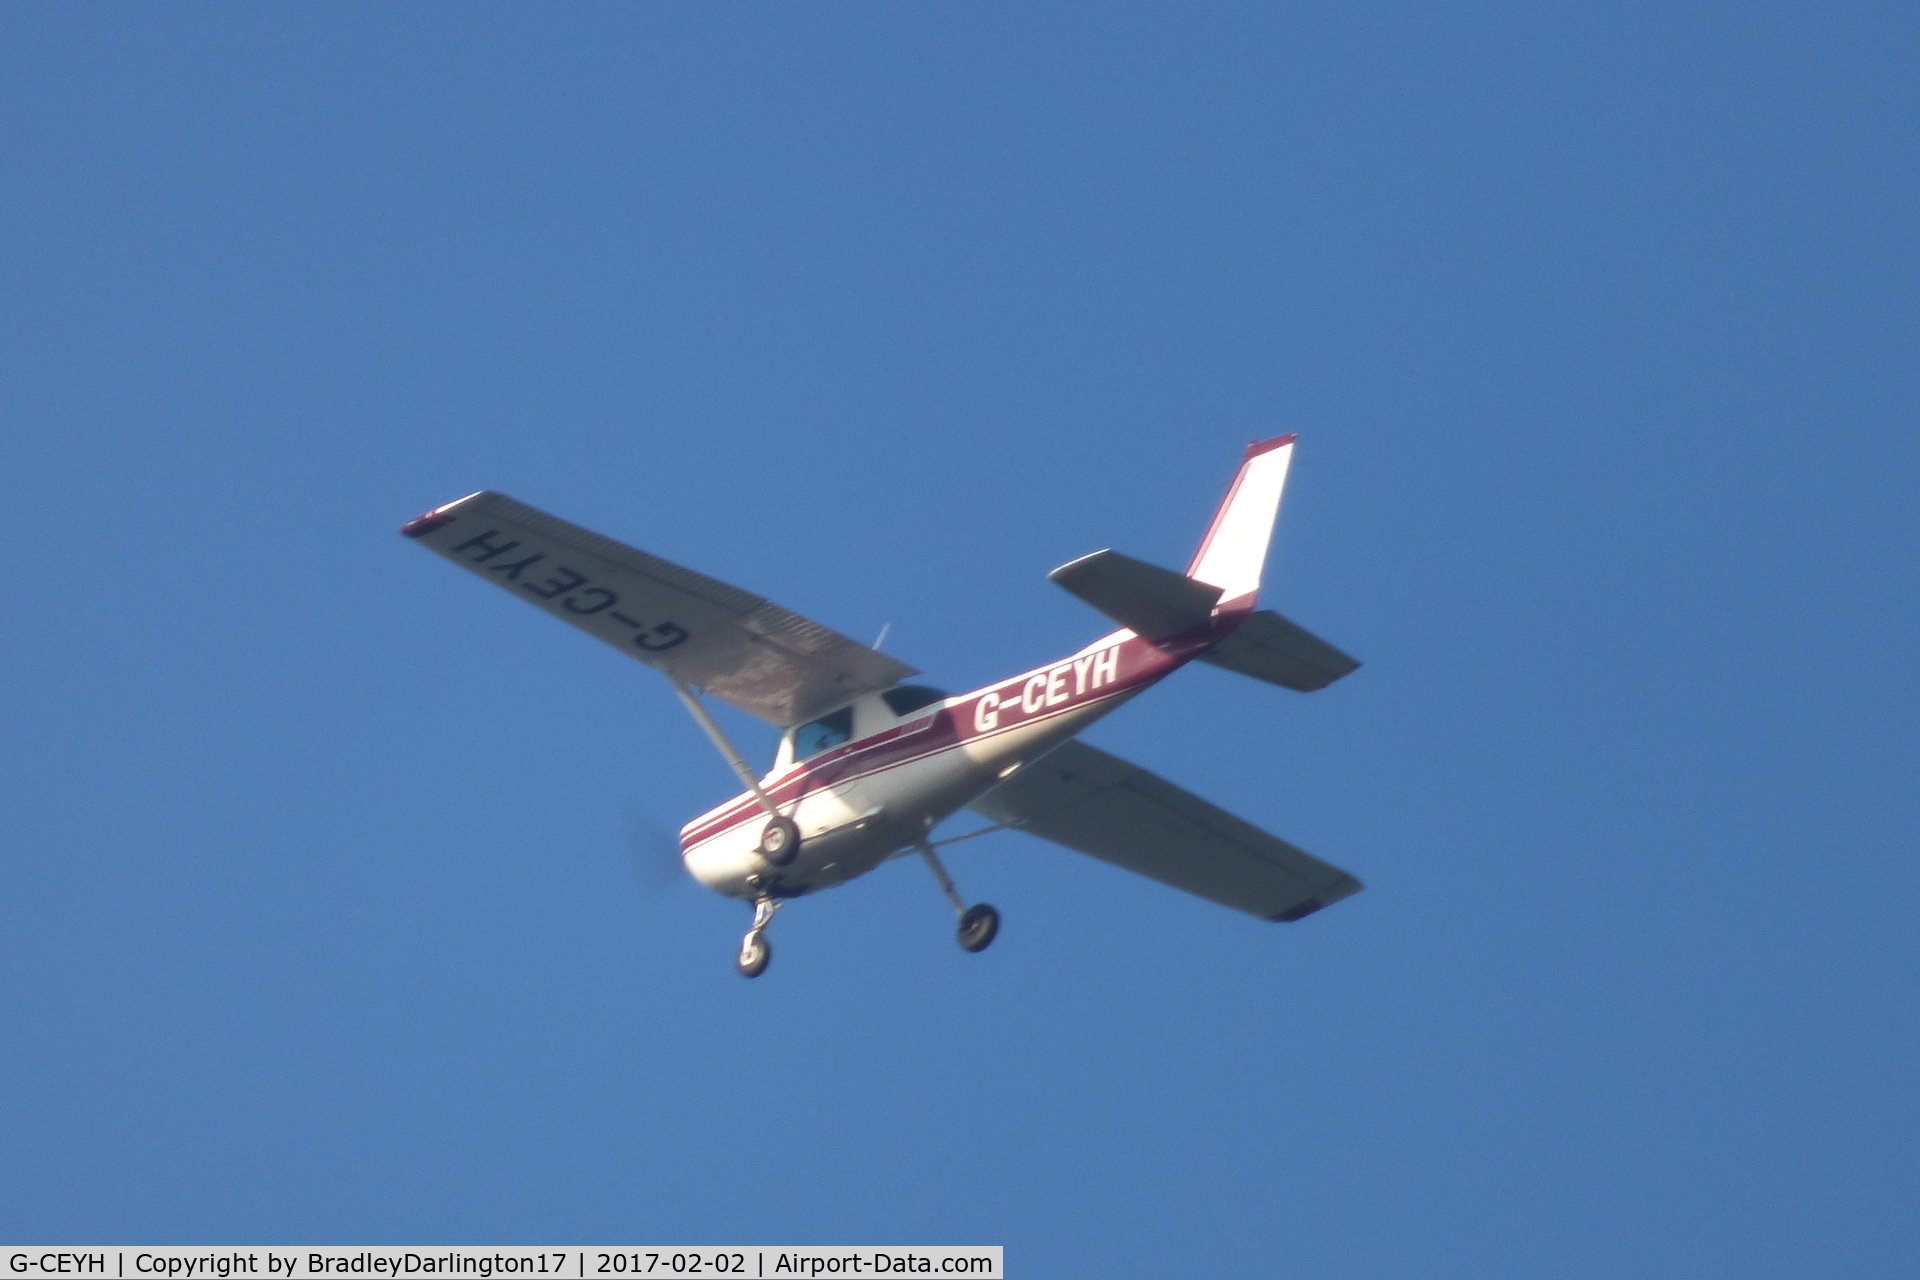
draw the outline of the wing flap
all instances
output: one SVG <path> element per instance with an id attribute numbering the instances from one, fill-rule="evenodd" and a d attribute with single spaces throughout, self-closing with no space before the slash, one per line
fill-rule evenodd
<path id="1" fill-rule="evenodd" d="M 803 722 L 863 693 L 886 688 L 917 673 L 915 669 L 755 595 L 579 527 L 495 492 L 481 491 L 409 522 L 401 531 L 449 559 L 634 658 L 781 728 Z"/>
<path id="2" fill-rule="evenodd" d="M 1200 661 L 1300 692 L 1315 692 L 1357 669 L 1361 663 L 1276 613 L 1261 610 L 1250 615 L 1240 627 L 1212 649 L 1200 655 Z"/>
<path id="3" fill-rule="evenodd" d="M 971 807 L 978 813 L 1189 893 L 1271 921 L 1294 921 L 1361 890 L 1357 879 L 1151 773 L 1085 743 L 1070 741 L 1025 767 Z"/>

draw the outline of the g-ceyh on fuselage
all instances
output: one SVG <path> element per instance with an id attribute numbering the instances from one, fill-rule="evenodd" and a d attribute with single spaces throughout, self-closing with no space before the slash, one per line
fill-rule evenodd
<path id="1" fill-rule="evenodd" d="M 1204 634 L 1162 646 L 1120 630 L 1063 660 L 954 698 L 924 686 L 906 685 L 867 695 L 784 735 L 762 791 L 798 825 L 803 840 L 792 863 L 769 871 L 759 850 L 766 813 L 750 791 L 688 823 L 680 835 L 686 865 L 699 882 L 728 896 L 748 898 L 761 886 L 783 898 L 833 886 L 865 873 L 900 850 L 913 848 L 936 826 L 1042 755 L 1172 672 L 1210 645 Z"/>
<path id="2" fill-rule="evenodd" d="M 748 789 L 684 826 L 680 839 L 685 866 L 705 886 L 755 906 L 737 965 L 749 977 L 762 972 L 770 956 L 766 928 L 782 901 L 846 882 L 905 852 L 921 855 L 960 917 L 961 946 L 982 951 L 998 932 L 998 911 L 962 902 L 936 850 L 1005 828 L 1023 830 L 1266 920 L 1294 921 L 1359 890 L 1358 880 L 1149 773 L 1073 739 L 1088 726 L 1195 658 L 1299 691 L 1315 691 L 1357 668 L 1356 661 L 1255 602 L 1294 443 L 1289 435 L 1251 445 L 1190 566 L 1180 574 L 1107 550 L 1070 562 L 1048 576 L 1122 625 L 1069 657 L 959 696 L 907 682 L 914 669 L 751 594 L 581 529 L 494 492 L 479 492 L 407 522 L 401 532 L 662 672 Z M 703 691 L 783 729 L 773 768 L 757 777 L 703 707 Z M 991 820 L 988 826 L 937 840 L 934 830 L 965 807 Z"/>

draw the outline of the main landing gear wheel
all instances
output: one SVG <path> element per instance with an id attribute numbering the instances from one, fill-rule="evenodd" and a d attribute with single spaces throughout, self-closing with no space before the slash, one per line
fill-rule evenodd
<path id="1" fill-rule="evenodd" d="M 736 959 L 736 968 L 743 977 L 754 978 L 764 972 L 770 962 L 771 954 L 770 944 L 762 933 L 750 932 L 744 938 Z"/>
<path id="2" fill-rule="evenodd" d="M 917 848 L 959 918 L 957 933 L 959 944 L 967 952 L 976 953 L 987 949 L 997 934 L 1000 923 L 999 913 L 991 905 L 979 904 L 967 908 L 938 857 L 933 844 L 922 841 Z"/>
<path id="3" fill-rule="evenodd" d="M 791 863 L 797 855 L 801 840 L 797 826 L 790 818 L 783 816 L 773 816 L 764 829 L 757 849 L 764 860 L 775 867 L 782 867 Z"/>
<path id="4" fill-rule="evenodd" d="M 994 907 L 987 904 L 978 904 L 964 911 L 960 918 L 957 933 L 959 944 L 966 951 L 976 953 L 985 950 L 996 937 L 1000 924 L 1000 915 Z"/>

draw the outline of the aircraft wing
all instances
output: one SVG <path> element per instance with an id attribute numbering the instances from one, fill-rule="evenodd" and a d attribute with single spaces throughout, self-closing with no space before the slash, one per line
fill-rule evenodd
<path id="1" fill-rule="evenodd" d="M 1361 890 L 1358 880 L 1149 772 L 1079 741 L 1071 740 L 1034 761 L 971 806 L 978 813 L 1206 899 L 1272 921 L 1294 921 Z"/>
<path id="2" fill-rule="evenodd" d="M 781 728 L 808 720 L 863 693 L 885 688 L 915 674 L 917 670 L 766 600 L 560 520 L 494 491 L 481 491 L 425 514 L 403 526 L 401 532 L 476 574 L 646 664 Z"/>

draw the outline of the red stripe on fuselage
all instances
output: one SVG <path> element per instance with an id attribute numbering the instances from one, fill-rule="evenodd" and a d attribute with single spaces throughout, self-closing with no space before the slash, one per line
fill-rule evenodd
<path id="1" fill-rule="evenodd" d="M 776 806 L 786 811 L 814 791 L 859 780 L 962 747 L 1073 714 L 1140 691 L 1196 657 L 1239 626 L 1247 615 L 1245 608 L 1224 610 L 1212 623 L 1156 645 L 1132 634 L 946 701 L 923 728 L 922 717 L 838 747 L 800 764 L 762 788 Z M 691 848 L 759 817 L 762 811 L 755 796 L 744 794 L 688 824 L 681 834 L 682 848 Z"/>

